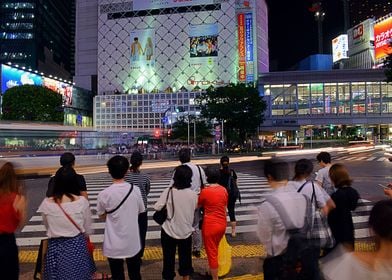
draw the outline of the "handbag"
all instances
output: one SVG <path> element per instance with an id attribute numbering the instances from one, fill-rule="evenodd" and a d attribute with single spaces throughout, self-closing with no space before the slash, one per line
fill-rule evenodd
<path id="1" fill-rule="evenodd" d="M 222 277 L 230 272 L 231 267 L 232 263 L 232 249 L 230 245 L 229 245 L 225 236 L 224 234 L 222 238 L 220 241 L 218 249 L 218 277 Z"/>
<path id="2" fill-rule="evenodd" d="M 171 195 L 173 210 L 173 214 L 171 218 L 168 218 L 167 206 L 167 202 L 169 197 L 170 192 L 172 192 L 172 187 L 170 187 L 169 191 L 168 191 L 165 204 L 162 208 L 162 209 L 155 211 L 153 215 L 153 220 L 160 225 L 161 225 L 167 220 L 171 221 L 170 220 L 174 217 L 174 207 L 173 194 Z"/>
<path id="3" fill-rule="evenodd" d="M 319 209 L 315 192 L 313 180 L 312 183 L 313 192 L 312 196 L 311 201 L 315 206 L 315 210 L 313 213 L 313 217 L 312 221 L 313 221 L 311 229 L 311 238 L 322 248 L 332 248 L 335 244 L 335 240 L 333 236 L 332 232 L 328 224 L 327 217 L 323 215 Z"/>
<path id="4" fill-rule="evenodd" d="M 86 240 L 87 249 L 91 256 L 92 256 L 95 248 L 94 244 L 91 241 L 89 236 L 83 232 L 82 231 L 80 227 L 77 224 L 62 207 L 60 203 L 57 202 L 57 204 L 65 215 L 69 220 L 84 236 Z"/>

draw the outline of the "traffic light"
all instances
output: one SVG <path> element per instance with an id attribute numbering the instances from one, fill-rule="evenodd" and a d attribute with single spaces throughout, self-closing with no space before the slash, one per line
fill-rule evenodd
<path id="1" fill-rule="evenodd" d="M 155 129 L 154 132 L 154 136 L 155 138 L 159 138 L 161 133 L 160 130 L 161 129 Z"/>
<path id="2" fill-rule="evenodd" d="M 172 129 L 169 129 L 167 133 L 167 136 L 170 137 L 171 137 L 172 133 Z"/>
<path id="3" fill-rule="evenodd" d="M 177 113 L 180 112 L 184 112 L 184 108 L 181 106 L 177 106 L 175 109 L 175 110 Z"/>

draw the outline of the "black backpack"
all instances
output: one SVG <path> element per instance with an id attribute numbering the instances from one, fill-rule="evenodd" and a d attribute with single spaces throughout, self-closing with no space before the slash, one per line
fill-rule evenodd
<path id="1" fill-rule="evenodd" d="M 310 229 L 311 222 L 312 212 L 311 204 L 308 198 L 304 196 L 307 204 L 306 209 L 304 226 L 301 228 L 287 230 L 290 236 L 286 250 L 282 255 L 279 276 L 275 279 L 284 280 L 306 280 L 319 279 L 320 274 L 318 265 L 319 253 L 319 248 L 312 240 L 308 238 Z M 276 210 L 281 218 L 286 228 L 289 223 L 287 219 L 288 214 L 280 201 L 275 196 L 269 196 L 265 198 Z"/>

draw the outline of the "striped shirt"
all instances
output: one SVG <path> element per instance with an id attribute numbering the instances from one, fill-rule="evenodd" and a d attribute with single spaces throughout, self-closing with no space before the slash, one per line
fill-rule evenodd
<path id="1" fill-rule="evenodd" d="M 148 175 L 143 173 L 138 172 L 134 172 L 130 171 L 127 175 L 126 181 L 134 185 L 139 187 L 146 210 L 147 212 L 147 197 L 150 191 L 150 179 Z"/>

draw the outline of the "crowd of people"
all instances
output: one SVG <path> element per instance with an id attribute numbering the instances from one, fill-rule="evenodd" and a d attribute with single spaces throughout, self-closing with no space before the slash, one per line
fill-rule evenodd
<path id="1" fill-rule="evenodd" d="M 375 252 L 358 252 L 354 250 L 354 227 L 351 213 L 357 206 L 360 194 L 351 186 L 353 182 L 345 165 L 331 163 L 331 155 L 322 151 L 317 157 L 320 167 L 316 177 L 312 181 L 313 163 L 308 159 L 300 159 L 295 164 L 293 177 L 290 181 L 290 165 L 281 161 L 267 161 L 264 166 L 264 172 L 272 191 L 261 203 L 257 210 L 258 221 L 256 232 L 267 253 L 263 265 L 264 279 L 390 279 L 392 272 L 392 199 L 383 200 L 376 203 L 370 214 L 369 227 L 375 236 L 376 248 Z M 183 147 L 178 153 L 180 165 L 175 168 L 169 185 L 160 195 L 153 207 L 155 211 L 165 210 L 166 217 L 161 226 L 161 243 L 163 255 L 162 279 L 171 280 L 176 277 L 176 252 L 178 256 L 178 274 L 185 280 L 191 279 L 193 273 L 192 256 L 200 258 L 203 245 L 208 259 L 209 279 L 218 279 L 218 248 L 227 228 L 227 212 L 232 238 L 237 237 L 236 226 L 235 205 L 240 198 L 236 173 L 229 165 L 230 159 L 224 155 L 220 160 L 220 165 L 210 165 L 205 169 L 191 162 L 191 150 Z M 74 171 L 75 159 L 74 154 L 66 152 L 60 158 L 61 166 L 49 181 L 46 196 L 38 208 L 47 231 L 48 243 L 42 274 L 44 279 L 93 279 L 96 271 L 89 235 L 93 232 L 91 214 L 85 178 Z M 106 223 L 103 245 L 103 255 L 107 257 L 112 279 L 125 279 L 125 273 L 132 280 L 142 279 L 141 268 L 146 241 L 148 218 L 148 198 L 150 191 L 150 177 L 141 171 L 144 156 L 138 151 L 134 151 L 129 159 L 118 154 L 108 160 L 107 167 L 113 183 L 98 194 L 96 211 L 98 216 Z M 19 279 L 19 264 L 15 233 L 25 222 L 27 205 L 21 182 L 18 178 L 13 165 L 8 162 L 0 162 L 0 267 L 5 279 Z M 315 229 L 316 217 L 326 221 L 333 241 L 326 244 Z M 385 194 L 392 198 L 392 189 L 386 189 Z M 124 273 L 124 261 L 128 269 Z"/>

